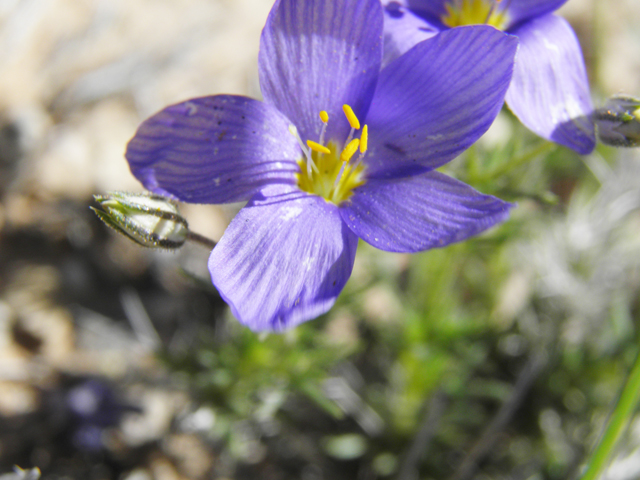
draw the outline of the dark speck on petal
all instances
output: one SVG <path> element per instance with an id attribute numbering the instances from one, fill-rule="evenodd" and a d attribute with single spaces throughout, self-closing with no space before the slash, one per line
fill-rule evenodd
<path id="1" fill-rule="evenodd" d="M 405 151 L 400 147 L 396 145 L 388 143 L 385 143 L 384 146 L 395 153 L 402 155 L 406 155 Z"/>

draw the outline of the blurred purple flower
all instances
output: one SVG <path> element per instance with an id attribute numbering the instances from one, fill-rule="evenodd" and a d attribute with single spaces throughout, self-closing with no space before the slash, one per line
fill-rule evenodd
<path id="1" fill-rule="evenodd" d="M 381 70 L 383 14 L 379 0 L 280 0 L 274 5 L 262 34 L 259 61 L 259 73 L 264 102 L 238 96 L 223 95 L 193 99 L 165 109 L 144 122 L 128 145 L 126 156 L 134 175 L 150 190 L 189 202 L 214 204 L 250 200 L 231 223 L 210 256 L 209 267 L 213 282 L 240 322 L 255 330 L 282 330 L 322 314 L 332 306 L 351 274 L 358 238 L 386 251 L 413 252 L 449 244 L 479 233 L 505 218 L 511 205 L 434 171 L 467 148 L 487 130 L 501 107 L 511 76 L 517 40 L 486 25 L 456 29 L 425 41 Z"/>
<path id="2" fill-rule="evenodd" d="M 570 25 L 562 18 L 553 14 L 567 0 L 406 0 L 396 1 L 382 0 L 385 5 L 385 59 L 393 59 L 402 54 L 419 42 L 441 31 L 462 25 L 487 24 L 518 37 L 520 44 L 516 58 L 512 81 L 506 96 L 508 106 L 524 125 L 539 136 L 568 147 L 582 154 L 590 153 L 595 145 L 595 133 L 592 115 L 593 110 L 586 71 L 579 43 Z M 496 54 L 486 47 L 486 54 Z"/>
<path id="3" fill-rule="evenodd" d="M 141 412 L 140 408 L 122 401 L 114 390 L 109 384 L 97 379 L 90 379 L 80 383 L 69 390 L 66 396 L 66 407 L 71 415 L 72 427 L 72 441 L 77 448 L 88 451 L 98 451 L 103 448 L 103 432 L 108 428 L 117 426 L 125 414 L 129 412 Z"/>

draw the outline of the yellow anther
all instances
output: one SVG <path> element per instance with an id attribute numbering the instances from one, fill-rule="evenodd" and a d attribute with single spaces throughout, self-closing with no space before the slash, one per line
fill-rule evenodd
<path id="1" fill-rule="evenodd" d="M 308 147 L 312 150 L 313 150 L 320 153 L 326 154 L 330 154 L 332 152 L 328 148 L 318 143 L 309 140 L 306 141 Z"/>
<path id="2" fill-rule="evenodd" d="M 329 117 L 327 112 L 323 110 L 324 111 L 321 111 L 319 115 L 322 122 L 326 124 L 328 122 L 329 118 Z"/>
<path id="3" fill-rule="evenodd" d="M 350 106 L 346 104 L 343 105 L 343 110 L 350 125 L 352 129 L 360 129 L 360 123 L 357 117 Z"/>
<path id="4" fill-rule="evenodd" d="M 357 150 L 360 142 L 359 139 L 352 139 L 347 145 L 342 152 L 340 156 L 340 160 L 344 163 L 348 163 Z"/>
<path id="5" fill-rule="evenodd" d="M 367 151 L 368 145 L 368 125 L 365 124 L 362 129 L 361 135 L 360 138 L 359 149 L 362 154 L 363 154 Z"/>

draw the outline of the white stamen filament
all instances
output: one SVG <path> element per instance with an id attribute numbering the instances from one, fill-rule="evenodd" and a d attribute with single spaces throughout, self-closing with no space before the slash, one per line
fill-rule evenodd
<path id="1" fill-rule="evenodd" d="M 362 151 L 357 158 L 355 162 L 353 162 L 352 169 L 353 170 L 355 170 L 358 166 L 365 155 L 364 151 L 363 153 Z"/>
<path id="2" fill-rule="evenodd" d="M 289 131 L 296 139 L 306 158 L 307 168 L 307 174 L 310 179 L 312 170 L 313 169 L 317 174 L 319 171 L 312 159 L 310 149 L 305 145 L 300 137 L 297 128 L 293 125 L 289 125 Z"/>
<path id="3" fill-rule="evenodd" d="M 353 137 L 355 130 L 354 128 L 351 128 L 349 134 L 345 143 L 345 145 L 348 145 L 351 141 L 353 138 Z"/>
<path id="4" fill-rule="evenodd" d="M 324 145 L 325 136 L 327 128 L 327 124 L 325 123 L 323 123 L 320 135 L 319 142 L 320 145 Z"/>
<path id="5" fill-rule="evenodd" d="M 346 179 L 345 181 L 349 179 L 350 177 L 356 173 L 356 170 L 363 158 L 364 158 L 365 154 L 364 152 L 361 152 L 355 161 L 351 163 L 351 168 L 350 172 L 346 175 Z M 341 176 L 340 174 L 339 174 L 334 185 L 334 190 L 338 183 Z M 340 171 L 342 174 L 342 169 Z M 344 163 L 343 166 L 344 168 Z"/>
<path id="6" fill-rule="evenodd" d="M 333 189 L 331 190 L 335 191 L 339 183 L 342 178 L 343 173 L 347 162 L 342 162 L 342 164 L 338 174 L 334 182 Z"/>

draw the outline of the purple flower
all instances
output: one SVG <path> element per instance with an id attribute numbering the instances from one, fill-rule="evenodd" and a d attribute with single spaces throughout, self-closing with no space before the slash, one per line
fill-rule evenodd
<path id="1" fill-rule="evenodd" d="M 483 195 L 466 185 L 435 171 L 473 143 L 490 125 L 500 109 L 511 78 L 517 40 L 484 25 L 451 30 L 416 46 L 381 70 L 383 14 L 379 0 L 279 0 L 272 9 L 261 37 L 259 68 L 263 102 L 244 97 L 224 95 L 198 98 L 171 106 L 145 121 L 128 145 L 126 155 L 133 173 L 150 190 L 188 202 L 209 203 L 249 201 L 233 220 L 208 260 L 212 281 L 237 318 L 253 330 L 282 330 L 320 315 L 332 306 L 350 276 L 359 237 L 384 251 L 413 252 L 441 246 L 475 235 L 505 218 L 511 205 L 491 196 Z"/>
<path id="2" fill-rule="evenodd" d="M 571 27 L 564 19 L 553 14 L 567 0 L 411 0 L 393 1 L 385 0 L 385 59 L 395 58 L 419 42 L 441 31 L 462 25 L 479 24 L 488 24 L 518 37 L 520 44 L 515 63 L 512 82 L 506 96 L 507 105 L 523 124 L 539 136 L 566 146 L 582 154 L 590 153 L 595 145 L 595 135 L 588 81 L 579 43 Z"/>

